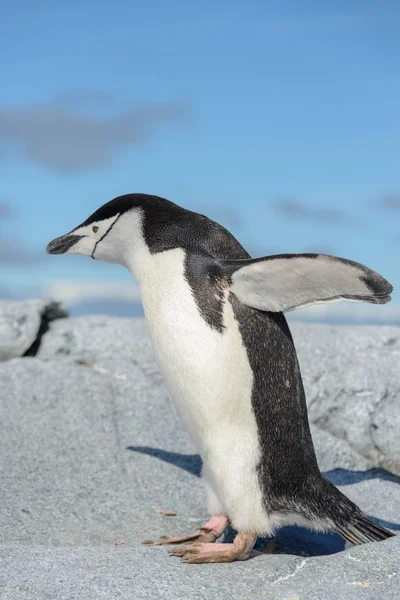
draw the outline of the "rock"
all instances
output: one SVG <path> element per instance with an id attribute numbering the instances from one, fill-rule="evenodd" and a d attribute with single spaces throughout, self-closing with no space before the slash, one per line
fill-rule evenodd
<path id="1" fill-rule="evenodd" d="M 311 430 L 320 469 L 325 472 L 329 472 L 337 468 L 338 464 L 343 469 L 350 471 L 364 471 L 371 468 L 375 465 L 370 461 L 356 452 L 348 443 L 343 440 L 337 438 L 331 434 L 311 424 Z"/>
<path id="2" fill-rule="evenodd" d="M 400 361 L 400 327 L 369 327 L 291 323 L 302 371 L 311 421 L 323 429 L 346 441 L 374 464 L 380 465 L 394 473 L 400 474 L 400 385 L 398 381 L 398 365 Z M 114 372 L 128 376 L 131 363 L 140 366 L 156 385 L 163 385 L 155 363 L 144 320 L 92 316 L 58 320 L 50 324 L 50 332 L 43 337 L 38 355 L 44 358 L 86 362 L 100 368 L 111 368 Z"/>
<path id="3" fill-rule="evenodd" d="M 51 321 L 35 357 L 18 358 L 0 364 L 0 441 L 1 445 L 0 478 L 0 597 L 5 600 L 15 600 L 23 594 L 46 600 L 61 598 L 92 600 L 159 598 L 227 600 L 233 597 L 297 600 L 398 599 L 400 544 L 398 536 L 384 542 L 349 548 L 339 536 L 318 534 L 296 527 L 283 528 L 277 535 L 278 554 L 256 554 L 248 561 L 222 565 L 188 565 L 168 555 L 166 548 L 141 546 L 141 541 L 165 534 L 182 534 L 194 531 L 207 519 L 203 486 L 199 476 L 201 462 L 158 373 L 143 321 L 102 317 L 83 317 Z M 335 431 L 334 416 L 330 416 L 329 430 L 312 425 L 313 437 L 321 469 L 340 489 L 383 526 L 399 532 L 400 478 L 378 467 L 346 441 L 331 433 L 345 430 L 342 424 Z M 327 371 L 340 345 L 333 339 L 341 337 L 344 355 L 353 370 L 361 342 L 350 360 L 350 348 L 357 335 L 338 327 L 327 334 L 310 326 L 293 327 L 309 394 L 319 394 L 325 389 L 324 402 L 328 403 L 328 386 L 335 383 Z M 376 328 L 366 336 L 377 347 L 375 361 L 387 361 L 389 368 L 381 366 L 386 388 L 392 387 L 391 359 L 385 344 L 387 333 Z M 383 420 L 374 431 L 384 431 L 386 420 L 396 416 L 396 404 L 382 400 L 379 414 Z M 342 386 L 347 385 L 345 363 L 338 357 L 334 365 L 344 373 Z M 373 441 L 387 457 L 390 450 L 382 439 Z M 155 511 L 160 508 L 177 515 L 167 519 Z M 325 384 L 314 389 L 313 379 L 318 373 Z M 264 551 L 267 541 L 259 540 L 255 550 Z M 364 365 L 364 377 L 369 383 L 368 364 Z M 355 369 L 361 379 L 362 364 Z M 324 362 L 325 342 L 329 359 Z M 386 397 L 395 401 L 394 393 Z"/>
<path id="4" fill-rule="evenodd" d="M 264 600 L 373 600 L 397 600 L 400 583 L 398 564 L 400 553 L 400 538 L 395 538 L 385 542 L 354 548 L 349 551 L 331 556 L 305 558 L 294 556 L 270 555 L 224 565 L 187 565 L 169 556 L 164 548 L 125 545 L 117 546 L 102 545 L 71 548 L 60 546 L 30 546 L 10 544 L 2 563 L 2 600 L 20 600 L 23 596 L 46 600 L 60 599 L 105 600 L 116 598 L 123 600 L 205 600 L 259 599 Z"/>
<path id="5" fill-rule="evenodd" d="M 49 322 L 55 319 L 67 316 L 67 312 L 57 303 L 47 301 L 33 300 L 32 301 L 18 302 L 0 301 L 0 361 L 5 361 L 17 357 L 23 356 L 25 353 L 34 352 L 36 348 L 36 343 L 47 328 Z"/>
<path id="6" fill-rule="evenodd" d="M 336 436 L 348 441 L 358 452 L 395 473 L 400 474 L 400 443 L 399 439 L 400 421 L 400 385 L 398 375 L 400 360 L 400 327 L 310 325 L 293 323 L 292 328 L 298 353 L 306 391 L 310 420 L 320 428 L 328 430 Z"/>
<path id="7" fill-rule="evenodd" d="M 400 475 L 400 393 L 397 394 L 389 394 L 383 397 L 380 402 L 371 419 L 371 436 L 372 442 L 377 451 L 381 464 L 389 470 Z"/>
<path id="8" fill-rule="evenodd" d="M 112 367 L 117 373 L 127 370 L 128 376 L 131 365 L 141 368 L 145 374 L 160 383 L 161 379 L 154 357 L 150 341 L 148 337 L 145 319 L 134 319 L 99 316 L 95 315 L 58 320 L 51 323 L 49 333 L 44 335 L 37 355 L 44 359 L 58 360 L 74 362 L 78 361 L 84 364 Z"/>
<path id="9" fill-rule="evenodd" d="M 67 545 L 85 543 L 113 543 L 118 539 L 130 538 L 135 532 L 130 521 L 138 511 L 143 527 L 158 507 L 174 508 L 175 496 L 163 493 L 165 472 L 161 461 L 128 449 L 132 445 L 170 449 L 189 448 L 186 433 L 180 427 L 174 440 L 169 440 L 178 420 L 164 390 L 155 388 L 139 369 L 133 369 L 129 381 L 85 366 L 43 361 L 36 358 L 26 358 L 0 364 L 0 387 L 5 391 L 0 411 L 0 438 L 2 442 L 2 460 L 0 464 L 0 479 L 2 486 L 0 509 L 4 522 L 1 536 L 23 543 Z M 187 497 L 194 496 L 194 491 L 187 489 Z M 142 536 L 150 533 L 139 526 Z M 154 477 L 158 491 L 153 490 Z"/>

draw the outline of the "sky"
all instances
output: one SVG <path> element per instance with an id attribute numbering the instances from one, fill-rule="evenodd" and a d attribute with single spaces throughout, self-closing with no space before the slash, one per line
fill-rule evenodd
<path id="1" fill-rule="evenodd" d="M 121 267 L 99 263 L 84 257 L 45 256 L 45 247 L 50 240 L 72 229 L 102 204 L 121 194 L 135 192 L 156 194 L 214 218 L 233 232 L 253 256 L 290 252 L 322 252 L 356 260 L 383 274 L 395 286 L 392 303 L 383 307 L 346 303 L 293 312 L 294 318 L 400 324 L 400 76 L 400 5 L 393 1 L 254 1 L 155 2 L 71 0 L 67 3 L 18 0 L 3 7 L 0 28 L 1 83 L 0 112 L 0 299 L 48 297 L 64 301 L 73 314 L 96 312 L 125 315 L 140 312 L 138 294 L 130 274 Z"/>

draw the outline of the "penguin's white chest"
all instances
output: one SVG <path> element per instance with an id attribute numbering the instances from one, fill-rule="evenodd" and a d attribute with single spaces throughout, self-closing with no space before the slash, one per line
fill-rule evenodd
<path id="1" fill-rule="evenodd" d="M 212 450 L 216 436 L 225 436 L 228 430 L 244 430 L 250 426 L 254 434 L 255 423 L 251 403 L 253 375 L 229 298 L 224 299 L 223 316 L 224 328 L 222 332 L 212 328 L 201 315 L 191 288 L 185 277 L 184 268 L 185 255 L 183 250 L 176 249 L 147 256 L 140 279 L 140 289 L 151 338 L 158 363 L 170 393 L 177 405 L 198 449 L 203 455 Z"/>
<path id="2" fill-rule="evenodd" d="M 223 332 L 212 328 L 201 315 L 192 290 L 185 276 L 185 254 L 183 250 L 177 249 L 151 255 L 147 249 L 141 252 L 140 259 L 133 269 L 139 285 L 154 351 L 160 368 L 170 393 L 177 406 L 197 448 L 204 461 L 203 476 L 207 484 L 210 512 L 227 512 L 235 527 L 250 531 L 268 531 L 268 519 L 258 477 L 258 467 L 261 456 L 257 427 L 252 405 L 253 374 L 232 307 L 227 296 L 223 304 Z"/>

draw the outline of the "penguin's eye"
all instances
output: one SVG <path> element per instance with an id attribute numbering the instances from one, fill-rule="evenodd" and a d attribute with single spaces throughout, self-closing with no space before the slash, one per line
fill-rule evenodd
<path id="1" fill-rule="evenodd" d="M 97 226 L 93 226 L 93 228 L 92 228 L 94 233 L 97 233 L 99 229 L 99 227 Z"/>

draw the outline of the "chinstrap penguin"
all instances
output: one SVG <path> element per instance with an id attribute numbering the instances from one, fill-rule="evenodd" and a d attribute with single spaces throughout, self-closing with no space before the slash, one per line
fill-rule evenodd
<path id="1" fill-rule="evenodd" d="M 382 304 L 389 301 L 392 286 L 379 274 L 356 262 L 320 254 L 284 254 L 252 259 L 231 233 L 205 216 L 184 209 L 162 198 L 143 194 L 129 194 L 114 199 L 100 208 L 71 232 L 50 242 L 46 251 L 51 254 L 80 254 L 108 262 L 121 264 L 130 270 L 138 284 L 156 358 L 169 390 L 203 460 L 203 477 L 206 486 L 211 519 L 195 533 L 181 537 L 164 537 L 152 544 L 189 544 L 171 551 L 191 563 L 222 562 L 247 559 L 258 536 L 272 536 L 279 527 L 295 524 L 323 532 L 336 532 L 354 544 L 383 540 L 394 534 L 367 519 L 363 512 L 320 473 L 310 432 L 302 380 L 292 337 L 283 312 L 316 303 L 349 300 Z M 229 523 L 239 532 L 232 544 L 215 544 Z"/>

